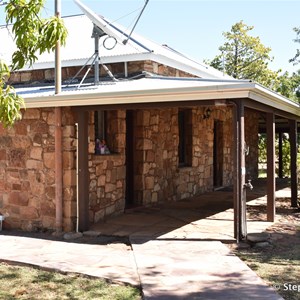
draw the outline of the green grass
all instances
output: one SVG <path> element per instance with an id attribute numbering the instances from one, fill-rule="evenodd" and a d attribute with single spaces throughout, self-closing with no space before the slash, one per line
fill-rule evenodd
<path id="1" fill-rule="evenodd" d="M 254 271 L 264 280 L 271 286 L 275 288 L 280 295 L 286 300 L 300 300 L 300 292 L 296 291 L 289 290 L 285 290 L 284 285 L 289 283 L 299 285 L 299 276 L 300 272 L 299 255 L 297 255 L 297 250 L 299 253 L 299 250 L 294 249 L 283 255 L 278 256 L 278 257 L 264 253 L 253 252 L 247 251 L 236 253 L 242 260 L 246 262 L 249 267 Z"/>
<path id="2" fill-rule="evenodd" d="M 138 289 L 128 286 L 110 284 L 100 279 L 88 278 L 88 277 L 76 274 L 70 274 L 66 275 L 55 272 L 51 272 L 29 267 L 19 266 L 12 266 L 4 263 L 0 263 L 0 299 L 10 300 L 17 299 L 39 300 L 40 299 L 46 300 L 51 299 L 59 300 L 68 299 L 76 299 L 85 300 L 89 299 L 94 300 L 98 299 L 109 300 L 136 300 L 141 299 L 140 292 Z"/>

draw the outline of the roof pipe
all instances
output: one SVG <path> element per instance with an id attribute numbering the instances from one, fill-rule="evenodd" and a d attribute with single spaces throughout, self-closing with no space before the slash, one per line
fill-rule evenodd
<path id="1" fill-rule="evenodd" d="M 55 107 L 55 190 L 56 218 L 55 227 L 57 233 L 61 232 L 63 228 L 63 205 L 62 200 L 63 178 L 63 169 L 62 152 L 62 111 L 61 107 Z M 61 94 L 61 69 L 60 46 L 60 41 L 57 41 L 55 51 L 55 95 Z M 55 0 L 55 16 L 60 18 L 61 12 L 61 0 Z"/>
<path id="2" fill-rule="evenodd" d="M 93 37 L 94 37 L 95 56 L 94 67 L 94 84 L 97 85 L 99 84 L 99 33 L 97 31 L 96 27 L 98 26 L 94 25 Z"/>

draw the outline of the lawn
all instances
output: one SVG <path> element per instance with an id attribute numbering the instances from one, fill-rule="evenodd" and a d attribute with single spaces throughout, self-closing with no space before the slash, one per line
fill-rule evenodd
<path id="1" fill-rule="evenodd" d="M 55 272 L 51 272 L 24 266 L 14 266 L 4 263 L 0 263 L 0 299 L 10 300 L 17 299 L 44 300 L 53 299 L 57 300 L 70 299 L 86 300 L 89 299 L 94 300 L 98 299 L 117 300 L 136 300 L 141 299 L 140 292 L 138 289 L 129 286 L 110 284 L 103 280 L 91 278 L 76 274 L 68 274 L 66 275 Z"/>

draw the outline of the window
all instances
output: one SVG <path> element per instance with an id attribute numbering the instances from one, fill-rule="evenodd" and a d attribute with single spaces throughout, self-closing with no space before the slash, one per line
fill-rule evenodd
<path id="1" fill-rule="evenodd" d="M 107 139 L 107 112 L 105 111 L 95 111 L 94 114 L 94 121 L 95 141 L 95 154 L 106 154 L 109 151 L 107 150 L 106 149 L 106 153 L 104 153 L 107 146 L 105 147 Z"/>
<path id="2" fill-rule="evenodd" d="M 178 146 L 179 166 L 182 167 L 187 166 L 191 166 L 192 164 L 192 111 L 189 109 L 182 109 L 178 111 L 178 122 L 179 142 Z"/>
<path id="3" fill-rule="evenodd" d="M 95 139 L 106 139 L 107 135 L 107 115 L 106 111 L 95 111 L 94 114 L 95 135 Z"/>

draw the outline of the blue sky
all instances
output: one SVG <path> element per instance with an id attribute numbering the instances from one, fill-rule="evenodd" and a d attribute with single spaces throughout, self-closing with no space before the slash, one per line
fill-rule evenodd
<path id="1" fill-rule="evenodd" d="M 218 52 L 218 47 L 224 43 L 222 32 L 229 31 L 232 25 L 241 20 L 248 25 L 255 26 L 252 35 L 259 36 L 264 45 L 272 48 L 272 55 L 275 61 L 269 66 L 274 70 L 282 69 L 291 72 L 300 69 L 300 65 L 294 66 L 287 61 L 293 57 L 300 45 L 292 41 L 296 37 L 293 27 L 300 27 L 300 0 L 294 0 L 247 0 L 238 0 L 234 1 L 222 0 L 149 0 L 148 5 L 135 31 L 156 42 L 170 46 L 190 57 L 201 62 L 205 59 L 212 59 Z M 144 3 L 144 0 L 80 0 L 99 14 L 126 27 L 131 28 L 133 23 Z M 62 0 L 62 16 L 82 13 L 73 0 Z M 54 0 L 47 0 L 45 13 L 50 16 L 54 13 Z M 0 23 L 4 24 L 3 5 L 0 9 Z"/>

